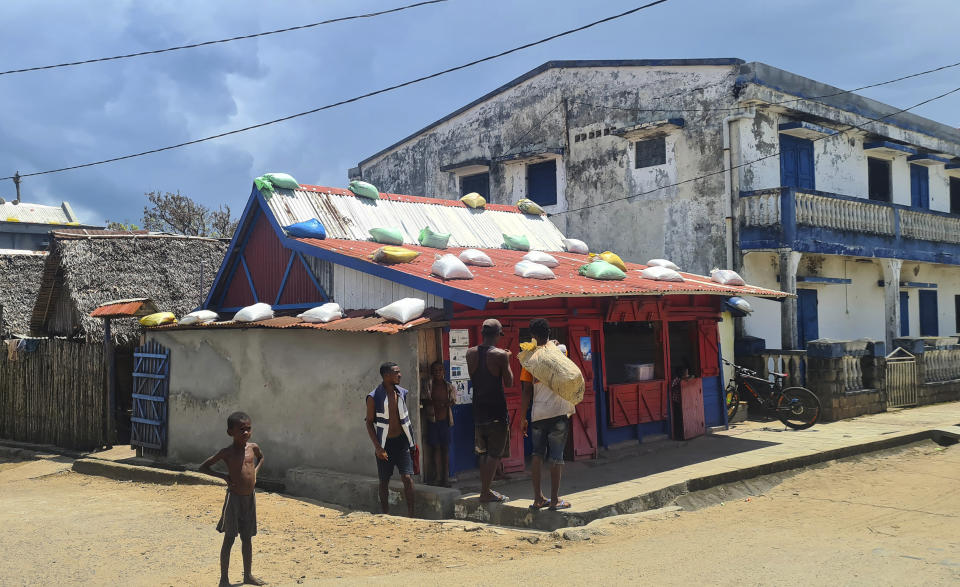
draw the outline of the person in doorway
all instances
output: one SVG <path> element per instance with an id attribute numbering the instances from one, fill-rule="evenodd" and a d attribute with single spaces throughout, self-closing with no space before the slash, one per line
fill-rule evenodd
<path id="1" fill-rule="evenodd" d="M 437 361 L 430 366 L 431 376 L 424 388 L 425 394 L 422 402 L 426 408 L 427 426 L 427 442 L 432 448 L 435 467 L 435 484 L 439 486 L 450 487 L 449 474 L 449 460 L 450 430 L 454 423 L 452 408 L 456 400 L 456 392 L 454 386 L 445 379 L 443 362 Z"/>
<path id="2" fill-rule="evenodd" d="M 406 401 L 408 390 L 399 386 L 402 376 L 399 366 L 393 362 L 385 362 L 380 366 L 381 384 L 366 396 L 366 426 L 369 436 L 375 447 L 379 480 L 379 498 L 383 514 L 389 514 L 389 483 L 395 468 L 399 471 L 404 488 L 404 492 L 409 517 L 414 517 L 414 487 L 412 477 L 414 469 L 411 451 L 415 449 Z"/>
<path id="3" fill-rule="evenodd" d="M 530 507 L 537 510 L 547 507 L 552 510 L 565 509 L 571 506 L 569 502 L 559 497 L 560 482 L 564 460 L 564 454 L 570 427 L 570 417 L 575 411 L 574 405 L 561 397 L 541 381 L 536 379 L 524 368 L 520 378 L 522 384 L 521 427 L 527 431 L 526 413 L 532 402 L 530 430 L 532 443 L 532 479 L 534 500 Z M 549 339 L 549 323 L 544 319 L 535 319 L 530 322 L 530 331 L 538 347 L 546 344 Z M 543 494 L 541 487 L 541 473 L 544 460 L 550 465 L 551 493 L 549 501 Z"/>
<path id="4" fill-rule="evenodd" d="M 491 489 L 493 478 L 501 459 L 510 454 L 510 428 L 504 388 L 513 386 L 513 375 L 509 363 L 511 351 L 497 348 L 496 344 L 503 334 L 502 324 L 494 318 L 483 321 L 481 332 L 482 344 L 467 349 L 466 358 L 473 389 L 473 411 L 475 423 L 475 451 L 478 455 L 481 480 L 480 502 L 506 502 L 509 498 Z"/>
<path id="5" fill-rule="evenodd" d="M 252 432 L 251 418 L 245 412 L 234 412 L 227 418 L 227 433 L 233 440 L 231 445 L 222 449 L 203 463 L 200 468 L 201 472 L 224 480 L 227 484 L 227 492 L 217 530 L 224 534 L 220 557 L 221 576 L 219 585 L 230 585 L 228 574 L 231 550 L 238 533 L 241 539 L 244 572 L 243 583 L 253 585 L 266 585 L 252 574 L 252 538 L 257 532 L 255 488 L 257 474 L 264 461 L 263 453 L 257 444 L 249 442 Z M 210 467 L 222 460 L 229 471 L 225 474 L 215 471 Z"/>

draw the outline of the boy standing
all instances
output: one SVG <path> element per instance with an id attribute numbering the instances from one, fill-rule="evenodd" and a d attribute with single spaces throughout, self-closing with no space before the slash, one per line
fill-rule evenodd
<path id="1" fill-rule="evenodd" d="M 227 484 L 227 491 L 220 521 L 216 529 L 224 535 L 220 558 L 221 568 L 220 586 L 229 585 L 228 572 L 231 550 L 237 535 L 241 537 L 244 572 L 243 583 L 253 585 L 265 585 L 265 583 L 252 575 L 252 538 L 257 532 L 255 496 L 256 476 L 265 459 L 258 445 L 249 441 L 252 431 L 251 418 L 245 412 L 234 412 L 227 418 L 227 434 L 232 437 L 233 443 L 205 461 L 200 468 L 201 472 L 225 480 Z M 223 461 L 228 469 L 227 475 L 216 471 L 210 467 L 219 461 Z"/>
<path id="2" fill-rule="evenodd" d="M 443 362 L 437 361 L 430 366 L 431 378 L 424 387 L 426 393 L 422 401 L 426 408 L 428 442 L 433 450 L 435 469 L 435 484 L 444 487 L 450 487 L 448 470 L 449 461 L 450 430 L 453 425 L 453 417 L 452 408 L 456 400 L 456 391 L 452 384 L 445 379 Z"/>
<path id="3" fill-rule="evenodd" d="M 402 375 L 399 366 L 393 362 L 387 362 L 380 365 L 381 384 L 366 397 L 366 425 L 369 436 L 375 447 L 379 480 L 379 497 L 383 514 L 389 514 L 389 484 L 394 468 L 398 469 L 402 479 L 409 517 L 414 517 L 414 487 L 412 477 L 414 470 L 411 452 L 415 445 L 406 404 L 407 390 L 399 386 Z"/>

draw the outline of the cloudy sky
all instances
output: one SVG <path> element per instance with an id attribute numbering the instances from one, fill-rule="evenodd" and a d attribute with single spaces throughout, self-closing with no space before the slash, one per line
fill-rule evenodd
<path id="1" fill-rule="evenodd" d="M 303 118 L 211 142 L 132 160 L 23 180 L 23 200 L 49 204 L 69 201 L 83 221 L 140 220 L 147 191 L 178 191 L 213 207 L 225 202 L 239 214 L 255 176 L 268 171 L 290 172 L 302 183 L 345 186 L 349 166 L 509 80 L 551 59 L 586 59 L 733 57 L 764 62 L 842 88 L 865 85 L 960 60 L 960 4 L 954 0 L 929 0 L 921 4 L 897 0 L 673 0 L 618 21 L 418 85 Z M 174 144 L 306 110 L 443 69 L 559 32 L 643 4 L 625 0 L 450 0 L 445 3 L 374 18 L 166 54 L 61 69 L 0 76 L 0 177 L 67 166 Z M 292 0 L 227 2 L 100 0 L 86 2 L 6 0 L 0 6 L 2 70 L 122 54 L 269 30 L 398 6 L 413 0 Z M 868 96 L 902 108 L 960 85 L 960 67 L 866 92 Z M 960 95 L 954 95 L 914 112 L 953 126 L 960 126 Z M 0 196 L 11 198 L 14 185 L 8 180 L 0 184 Z"/>

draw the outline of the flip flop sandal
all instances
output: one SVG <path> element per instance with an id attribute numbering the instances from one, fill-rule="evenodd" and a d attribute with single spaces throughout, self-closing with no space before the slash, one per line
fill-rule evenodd
<path id="1" fill-rule="evenodd" d="M 561 499 L 559 503 L 555 505 L 550 505 L 548 509 L 554 511 L 562 509 L 567 509 L 571 507 L 571 504 L 565 500 Z"/>
<path id="2" fill-rule="evenodd" d="M 529 506 L 528 505 L 529 509 L 534 510 L 540 510 L 548 506 L 550 503 L 549 501 L 545 501 L 539 504 L 535 502 Z"/>

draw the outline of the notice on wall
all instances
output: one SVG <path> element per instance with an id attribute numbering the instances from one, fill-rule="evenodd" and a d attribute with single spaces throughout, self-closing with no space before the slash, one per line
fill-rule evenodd
<path id="1" fill-rule="evenodd" d="M 456 390 L 456 405 L 472 403 L 472 383 L 468 380 L 458 380 L 454 382 Z"/>
<path id="2" fill-rule="evenodd" d="M 466 357 L 467 347 L 450 347 L 450 359 L 451 363 L 466 363 Z"/>
<path id="3" fill-rule="evenodd" d="M 450 366 L 450 379 L 455 382 L 469 379 L 468 367 L 466 362 L 455 362 L 451 361 Z"/>
<path id="4" fill-rule="evenodd" d="M 449 347 L 465 347 L 469 346 L 469 331 L 466 329 L 451 329 L 449 332 Z"/>

